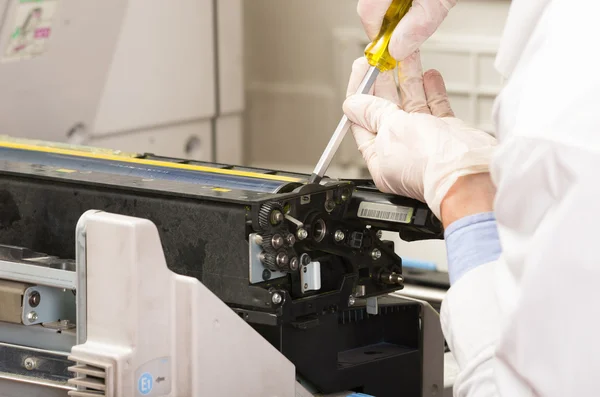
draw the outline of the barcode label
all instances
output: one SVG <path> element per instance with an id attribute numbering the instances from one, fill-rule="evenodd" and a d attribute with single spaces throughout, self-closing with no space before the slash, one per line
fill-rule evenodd
<path id="1" fill-rule="evenodd" d="M 358 213 L 358 217 L 362 218 L 389 221 L 399 223 L 410 223 L 412 218 L 413 208 L 409 207 L 397 206 L 386 204 L 363 202 L 359 205 Z"/>
<path id="2" fill-rule="evenodd" d="M 363 218 L 377 219 L 384 220 L 389 220 L 399 222 L 406 222 L 408 213 L 389 212 L 387 211 L 375 210 L 365 209 L 363 208 L 359 216 Z"/>

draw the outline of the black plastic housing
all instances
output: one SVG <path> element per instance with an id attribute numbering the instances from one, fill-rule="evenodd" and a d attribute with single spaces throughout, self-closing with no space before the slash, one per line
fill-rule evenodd
<path id="1" fill-rule="evenodd" d="M 321 317 L 319 327 L 304 329 L 293 324 L 283 324 L 276 326 L 253 325 L 258 331 L 296 365 L 297 372 L 324 393 L 333 393 L 345 390 L 363 393 L 377 397 L 408 396 L 421 396 L 422 384 L 422 333 L 419 325 L 420 313 L 420 306 L 413 302 L 382 299 L 379 315 L 368 315 L 364 307 L 358 307 Z"/>
<path id="2" fill-rule="evenodd" d="M 379 240 L 378 230 L 390 230 L 409 234 L 411 239 L 422 239 L 440 235 L 441 230 L 424 204 L 412 199 L 390 197 L 374 190 L 367 182 L 330 181 L 325 185 L 293 185 L 280 194 L 217 189 L 173 181 L 150 181 L 136 177 L 95 172 L 68 172 L 41 164 L 0 160 L 0 244 L 19 246 L 67 259 L 75 258 L 75 229 L 81 215 L 91 209 L 148 219 L 157 226 L 168 267 L 174 272 L 196 278 L 250 323 L 296 365 L 300 374 L 325 392 L 335 392 L 349 389 L 384 397 L 397 394 L 399 380 L 403 396 L 418 396 L 422 369 L 421 360 L 422 351 L 418 303 L 406 303 L 382 309 L 382 316 L 366 316 L 362 308 L 349 307 L 349 297 L 355 293 L 357 285 L 364 286 L 364 297 L 381 295 L 403 287 L 380 282 L 382 272 L 402 272 L 402 262 L 391 243 Z M 261 227 L 261 214 L 267 205 L 292 204 L 289 214 L 299 218 L 313 231 L 316 220 L 321 219 L 327 224 L 327 232 L 320 242 L 311 237 L 297 243 L 290 255 L 308 253 L 321 263 L 323 289 L 302 294 L 298 288 L 298 272 L 291 272 L 284 277 L 253 284 L 249 282 L 249 235 L 253 233 L 293 232 L 293 223 L 287 220 L 274 227 Z M 402 224 L 359 218 L 355 210 L 364 201 L 412 206 L 415 217 Z M 356 232 L 362 235 L 360 245 L 348 239 L 335 241 L 334 230 L 343 230 L 349 236 Z M 281 303 L 273 303 L 273 293 L 280 293 Z M 373 259 L 373 249 L 380 250 L 381 257 Z M 336 203 L 331 211 L 327 211 L 327 203 Z"/>

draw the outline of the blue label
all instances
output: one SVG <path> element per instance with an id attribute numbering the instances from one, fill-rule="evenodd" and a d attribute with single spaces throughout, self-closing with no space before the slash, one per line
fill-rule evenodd
<path id="1" fill-rule="evenodd" d="M 148 394 L 152 391 L 153 385 L 153 378 L 149 373 L 145 373 L 140 376 L 140 377 L 138 381 L 138 388 L 139 392 L 143 395 L 147 395 Z"/>

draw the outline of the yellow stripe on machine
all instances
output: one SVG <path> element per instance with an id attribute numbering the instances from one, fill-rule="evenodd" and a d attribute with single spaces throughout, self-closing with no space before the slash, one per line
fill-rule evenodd
<path id="1" fill-rule="evenodd" d="M 43 142 L 29 143 L 35 141 L 29 141 L 21 139 L 2 137 L 0 140 L 0 147 L 6 148 L 39 152 L 95 159 L 153 166 L 184 170 L 227 175 L 260 179 L 285 182 L 302 182 L 302 180 L 297 178 L 267 174 L 263 174 L 256 172 L 222 169 L 213 167 L 187 164 L 172 163 L 165 161 L 144 159 L 136 158 L 132 153 L 117 154 L 117 152 L 105 149 L 98 149 L 92 148 L 78 149 L 70 148 L 69 145 L 61 144 L 55 144 Z"/>

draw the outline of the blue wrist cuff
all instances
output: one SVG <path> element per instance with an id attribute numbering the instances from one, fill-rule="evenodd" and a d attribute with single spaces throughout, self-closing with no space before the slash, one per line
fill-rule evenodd
<path id="1" fill-rule="evenodd" d="M 480 265 L 497 260 L 502 251 L 495 217 L 493 212 L 487 212 L 474 215 L 463 218 L 451 224 L 445 231 L 445 238 L 447 250 L 448 267 L 449 276 L 451 284 L 456 283 L 464 274 Z"/>

